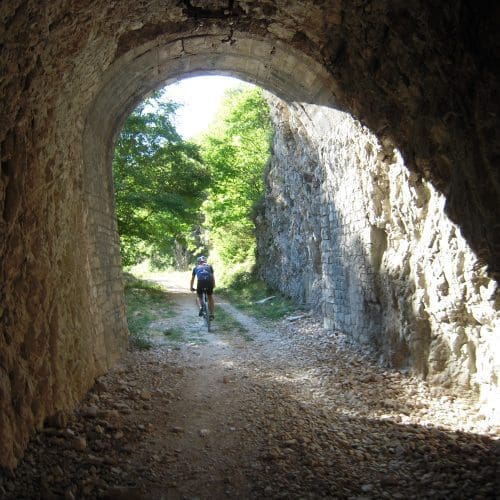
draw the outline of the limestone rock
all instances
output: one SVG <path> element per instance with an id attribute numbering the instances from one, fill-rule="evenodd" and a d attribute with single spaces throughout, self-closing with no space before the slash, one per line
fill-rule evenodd
<path id="1" fill-rule="evenodd" d="M 409 369 L 438 386 L 460 390 L 473 388 L 489 408 L 500 415 L 500 393 L 498 363 L 493 360 L 497 351 L 493 333 L 500 324 L 500 313 L 493 300 L 498 286 L 480 267 L 472 274 L 465 271 L 476 266 L 476 257 L 461 235 L 459 229 L 444 213 L 445 199 L 432 185 L 407 170 L 399 153 L 394 150 L 390 154 L 371 132 L 346 113 L 313 105 L 289 105 L 269 95 L 276 130 L 272 160 L 267 172 L 265 200 L 257 217 L 257 254 L 259 274 L 269 283 L 323 315 L 325 326 L 333 331 L 342 331 L 355 342 L 372 348 L 384 361 L 397 368 Z"/>

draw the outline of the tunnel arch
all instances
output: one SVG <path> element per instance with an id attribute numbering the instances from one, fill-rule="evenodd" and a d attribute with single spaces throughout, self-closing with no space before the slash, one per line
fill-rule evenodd
<path id="1" fill-rule="evenodd" d="M 102 261 L 96 270 L 97 282 L 113 283 L 120 280 L 117 267 L 109 266 L 109 249 L 117 256 L 118 250 L 114 216 L 114 202 L 111 171 L 112 153 L 114 140 L 127 116 L 144 97 L 153 90 L 184 77 L 215 73 L 233 76 L 261 86 L 290 104 L 296 103 L 303 108 L 304 104 L 311 105 L 308 109 L 311 115 L 305 114 L 301 119 L 301 126 L 312 130 L 317 129 L 325 138 L 329 131 L 324 126 L 331 119 L 323 115 L 321 109 L 338 109 L 344 96 L 333 76 L 306 54 L 272 37 L 264 39 L 242 33 L 232 32 L 232 42 L 218 34 L 177 36 L 173 41 L 161 39 L 137 47 L 124 54 L 109 67 L 103 78 L 103 84 L 88 110 L 83 137 L 83 149 L 85 185 L 91 187 L 88 204 L 91 210 L 90 227 L 95 243 L 92 248 L 101 248 L 93 257 L 94 262 Z M 384 132 L 374 150 L 379 147 L 388 158 L 393 156 L 395 145 Z M 325 313 L 325 323 L 331 328 L 345 331 L 350 328 L 354 330 L 363 328 L 358 324 L 356 329 L 351 322 L 330 321 L 335 312 L 331 312 L 329 321 Z M 371 320 L 373 338 L 384 337 L 373 325 L 383 325 L 378 311 Z M 351 295 L 363 293 L 362 286 L 346 285 L 351 279 L 358 280 L 348 275 L 344 291 L 349 290 Z M 92 199 L 106 200 L 107 210 L 93 211 Z M 371 234 L 382 234 L 383 239 L 387 237 L 383 229 L 372 226 L 370 230 Z M 414 327 L 414 319 L 403 318 L 402 322 L 413 326 L 405 326 L 406 331 Z M 425 318 L 418 327 L 426 332 L 431 330 Z M 400 348 L 407 351 L 402 357 L 410 358 L 410 349 L 392 346 L 396 350 Z M 419 361 L 424 367 L 421 373 L 426 373 L 426 361 Z M 370 245 L 378 245 L 370 235 Z M 408 172 L 407 183 L 414 182 Z M 330 123 L 330 131 L 335 129 L 334 123 Z M 404 160 L 401 168 L 408 170 Z M 376 304 L 380 297 L 375 297 L 372 301 Z M 423 191 L 419 196 L 430 196 Z M 420 189 L 413 184 L 412 189 Z M 326 259 L 324 266 L 329 267 Z M 102 251 L 103 245 L 108 251 Z M 426 338 L 431 334 L 425 333 Z"/>
<path id="2" fill-rule="evenodd" d="M 87 111 L 86 126 L 84 134 L 84 143 L 89 144 L 93 130 L 105 131 L 106 138 L 99 141 L 109 147 L 125 119 L 140 101 L 151 91 L 182 78 L 212 73 L 236 77 L 264 88 L 286 101 L 298 101 L 331 106 L 335 105 L 338 92 L 335 81 L 325 68 L 313 59 L 276 39 L 261 39 L 233 32 L 231 42 L 220 38 L 222 34 L 212 34 L 181 37 L 171 42 L 159 40 L 153 44 L 149 43 L 135 49 L 122 56 L 106 71 L 99 92 Z"/>
<path id="3" fill-rule="evenodd" d="M 116 225 L 112 172 L 112 159 L 115 140 L 125 120 L 138 103 L 152 91 L 182 78 L 204 74 L 218 74 L 236 77 L 264 88 L 287 101 L 300 101 L 332 106 L 335 104 L 335 82 L 322 66 L 306 55 L 275 39 L 268 40 L 232 32 L 233 43 L 221 38 L 221 34 L 212 34 L 178 37 L 173 41 L 158 40 L 135 48 L 122 56 L 109 68 L 103 77 L 103 84 L 87 111 L 82 140 L 83 170 L 83 183 L 88 211 L 88 228 L 92 255 L 91 260 L 95 263 L 91 279 L 90 293 L 111 297 L 114 284 L 121 282 L 121 272 L 117 262 L 119 258 L 119 241 Z M 104 329 L 121 338 L 122 321 L 115 323 L 108 321 Z M 115 311 L 123 308 L 118 297 L 112 307 Z"/>

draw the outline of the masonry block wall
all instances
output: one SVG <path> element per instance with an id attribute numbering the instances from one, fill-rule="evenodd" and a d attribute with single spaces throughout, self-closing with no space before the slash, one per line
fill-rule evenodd
<path id="1" fill-rule="evenodd" d="M 418 373 L 431 384 L 459 393 L 465 390 L 479 395 L 486 413 L 496 411 L 500 417 L 500 338 L 500 318 L 497 283 L 490 278 L 462 236 L 460 230 L 444 213 L 445 198 L 420 176 L 409 172 L 398 152 L 382 146 L 371 132 L 347 114 L 319 106 L 303 104 L 290 105 L 270 96 L 276 130 L 272 160 L 266 176 L 266 196 L 257 220 L 258 254 L 259 272 L 264 279 L 297 300 L 307 303 L 323 315 L 326 329 L 345 332 L 353 341 L 369 346 L 390 366 Z"/>
<path id="2" fill-rule="evenodd" d="M 81 155 L 81 124 L 76 116 L 60 101 L 50 109 L 51 117 L 41 111 L 18 123 L 3 138 L 1 143 L 2 165 L 1 181 L 3 209 L 1 248 L 2 256 L 0 354 L 0 464 L 12 468 L 21 455 L 34 428 L 41 427 L 47 418 L 56 418 L 61 423 L 90 387 L 97 376 L 108 370 L 125 349 L 128 335 L 124 312 L 118 242 L 110 194 L 91 200 L 82 162 L 76 159 Z M 102 187 L 102 176 L 94 175 L 95 183 Z"/>

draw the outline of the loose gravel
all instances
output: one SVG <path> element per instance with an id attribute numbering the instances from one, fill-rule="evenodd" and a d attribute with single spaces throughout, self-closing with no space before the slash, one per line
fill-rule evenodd
<path id="1" fill-rule="evenodd" d="M 53 419 L 32 439 L 22 462 L 14 472 L 0 474 L 0 497 L 7 499 L 65 498 L 152 499 L 310 499 L 321 498 L 336 499 L 494 499 L 499 491 L 499 423 L 482 416 L 475 401 L 445 394 L 406 374 L 380 366 L 372 355 L 348 343 L 344 335 L 326 331 L 312 314 L 272 323 L 252 319 L 227 304 L 218 304 L 247 328 L 249 335 L 218 333 L 216 319 L 213 333 L 206 334 L 193 306 L 193 296 L 179 291 L 173 295 L 179 314 L 169 321 L 196 331 L 198 341 L 183 343 L 163 343 L 146 352 L 131 347 L 120 364 L 97 381 L 70 419 Z"/>

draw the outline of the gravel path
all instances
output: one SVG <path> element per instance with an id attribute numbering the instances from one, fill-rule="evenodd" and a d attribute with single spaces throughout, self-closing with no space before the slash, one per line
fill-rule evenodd
<path id="1" fill-rule="evenodd" d="M 188 499 L 283 498 L 289 499 L 330 498 L 377 499 L 434 498 L 444 499 L 495 498 L 500 489 L 498 423 L 485 420 L 471 401 L 433 393 L 424 384 L 404 374 L 383 369 L 367 354 L 349 345 L 344 337 L 324 331 L 312 315 L 292 322 L 265 323 L 248 317 L 228 304 L 218 303 L 248 329 L 248 335 L 218 332 L 216 317 L 212 334 L 204 333 L 202 321 L 197 317 L 193 295 L 174 282 L 164 281 L 177 305 L 177 316 L 164 320 L 164 326 L 186 328 L 197 340 L 176 345 L 161 343 L 149 351 L 130 350 L 120 364 L 105 376 L 100 378 L 69 422 L 47 427 L 34 437 L 23 461 L 12 476 L 0 476 L 0 497 L 9 499 L 30 498 Z"/>

